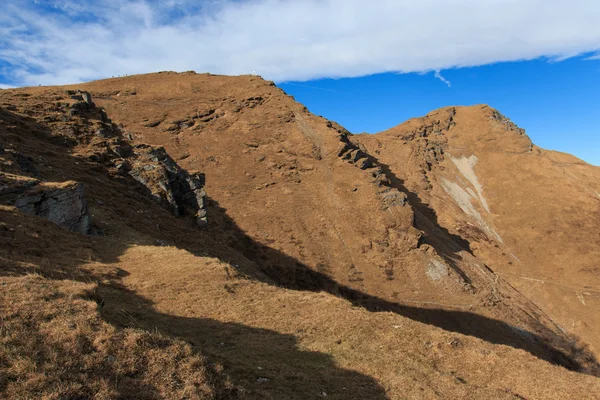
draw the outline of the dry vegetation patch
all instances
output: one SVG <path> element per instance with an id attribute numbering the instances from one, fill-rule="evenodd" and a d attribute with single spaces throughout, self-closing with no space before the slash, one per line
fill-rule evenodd
<path id="1" fill-rule="evenodd" d="M 102 320 L 98 312 L 98 304 L 89 297 L 96 285 L 67 281 L 52 281 L 36 275 L 19 277 L 0 277 L 0 392 L 7 399 L 112 399 L 125 398 L 158 399 L 166 398 L 197 399 L 234 398 L 234 389 L 222 378 L 218 366 L 209 362 L 183 342 L 170 339 L 158 334 L 129 328 L 118 330 Z"/>

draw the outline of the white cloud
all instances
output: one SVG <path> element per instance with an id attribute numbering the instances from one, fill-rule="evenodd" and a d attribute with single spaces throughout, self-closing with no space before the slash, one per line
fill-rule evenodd
<path id="1" fill-rule="evenodd" d="M 208 0 L 200 3 L 189 0 L 107 0 L 80 7 L 76 1 L 37 1 L 3 0 L 0 15 L 0 81 L 17 85 L 61 84 L 112 76 L 166 70 L 192 70 L 225 74 L 248 74 L 254 71 L 266 78 L 276 80 L 306 80 L 323 77 L 351 77 L 384 72 L 424 72 L 507 61 L 530 59 L 545 56 L 555 60 L 600 50 L 600 0 L 374 0 L 367 2 L 355 0 Z M 12 65 L 2 67 L 2 59 Z"/>
<path id="2" fill-rule="evenodd" d="M 451 87 L 452 86 L 450 81 L 449 81 L 442 76 L 440 71 L 439 69 L 434 71 L 434 77 L 438 79 L 444 83 L 449 87 Z"/>

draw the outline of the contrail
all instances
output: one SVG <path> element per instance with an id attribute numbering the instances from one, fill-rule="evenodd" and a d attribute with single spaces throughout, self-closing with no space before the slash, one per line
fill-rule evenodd
<path id="1" fill-rule="evenodd" d="M 439 79 L 440 80 L 445 83 L 448 87 L 452 87 L 451 82 L 444 78 L 441 74 L 439 69 L 437 70 L 435 70 L 435 75 L 434 73 L 435 78 Z"/>

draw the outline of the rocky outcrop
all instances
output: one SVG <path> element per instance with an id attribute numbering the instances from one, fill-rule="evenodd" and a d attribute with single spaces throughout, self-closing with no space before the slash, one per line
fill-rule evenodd
<path id="1" fill-rule="evenodd" d="M 147 188 L 152 198 L 178 216 L 191 214 L 196 217 L 198 225 L 203 227 L 207 222 L 207 214 L 205 206 L 206 193 L 203 188 L 204 184 L 204 174 L 190 174 L 184 170 L 171 158 L 163 147 L 154 147 L 146 145 L 137 145 L 133 147 L 135 155 L 128 169 L 128 174 Z"/>
<path id="2" fill-rule="evenodd" d="M 207 214 L 205 206 L 204 174 L 191 174 L 181 168 L 169 155 L 163 147 L 154 147 L 143 144 L 132 145 L 132 136 L 128 133 L 123 133 L 119 127 L 113 123 L 104 110 L 95 106 L 91 96 L 88 92 L 80 91 L 66 91 L 76 103 L 70 105 L 68 111 L 71 117 L 79 118 L 78 131 L 74 138 L 81 143 L 92 143 L 94 151 L 88 156 L 92 161 L 103 162 L 115 167 L 119 174 L 132 177 L 142 185 L 149 196 L 175 215 L 195 215 L 199 227 L 207 224 Z M 191 126 L 188 120 L 179 120 L 174 122 L 179 130 Z M 161 124 L 164 120 L 155 120 L 149 126 L 155 126 Z"/>
<path id="3" fill-rule="evenodd" d="M 78 106 L 75 108 L 87 109 L 91 109 L 95 108 L 95 104 L 92 100 L 92 97 L 90 93 L 85 91 L 66 90 L 65 93 L 70 96 L 71 100 L 76 100 L 79 102 L 74 104 Z"/>
<path id="4" fill-rule="evenodd" d="M 489 118 L 504 127 L 504 130 L 517 132 L 521 136 L 526 134 L 525 129 L 521 128 L 514 123 L 508 118 L 495 109 L 491 109 L 492 116 Z"/>
<path id="5" fill-rule="evenodd" d="M 363 170 L 368 170 L 371 174 L 373 181 L 380 189 L 378 193 L 383 204 L 381 209 L 386 210 L 392 207 L 403 206 L 407 203 L 407 195 L 401 191 L 394 183 L 395 177 L 391 175 L 390 171 L 374 157 L 369 154 L 358 145 L 354 143 L 349 139 L 350 133 L 338 131 L 340 140 L 343 145 L 338 153 L 338 157 Z"/>
<path id="6" fill-rule="evenodd" d="M 69 182 L 60 184 L 45 184 L 36 186 L 30 190 L 24 192 L 15 197 L 10 203 L 21 211 L 27 214 L 39 216 L 66 228 L 74 232 L 85 234 L 89 233 L 91 225 L 91 220 L 83 185 L 77 182 Z"/>

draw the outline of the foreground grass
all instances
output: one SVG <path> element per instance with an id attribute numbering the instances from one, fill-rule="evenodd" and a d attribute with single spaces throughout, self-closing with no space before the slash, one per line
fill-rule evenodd
<path id="1" fill-rule="evenodd" d="M 51 281 L 35 275 L 20 277 L 0 277 L 0 391 L 2 398 L 17 399 L 112 399 L 125 398 L 156 399 L 163 398 L 196 399 L 235 398 L 231 385 L 223 381 L 216 365 L 209 366 L 207 360 L 183 342 L 170 339 L 158 334 L 128 328 L 118 330 L 101 319 L 98 312 L 98 305 L 88 295 L 95 285 L 69 281 Z"/>

